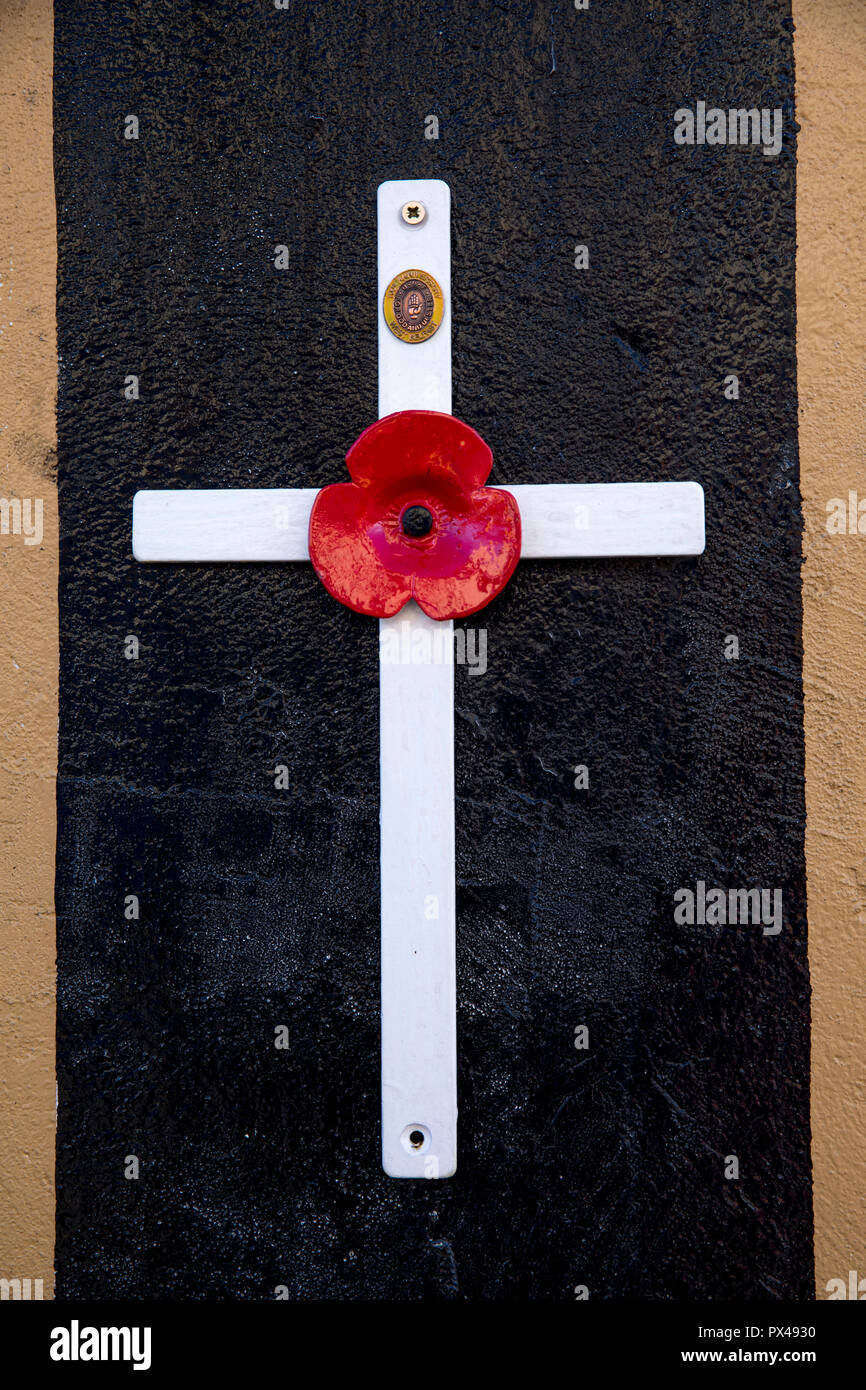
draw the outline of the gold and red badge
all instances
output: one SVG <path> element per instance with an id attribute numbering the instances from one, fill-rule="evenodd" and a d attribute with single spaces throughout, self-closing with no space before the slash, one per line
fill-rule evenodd
<path id="1" fill-rule="evenodd" d="M 403 342 L 418 343 L 426 341 L 435 334 L 441 323 L 444 313 L 444 295 L 436 279 L 429 273 L 419 269 L 408 269 L 395 276 L 388 286 L 384 296 L 383 309 L 386 322 L 391 332 Z"/>

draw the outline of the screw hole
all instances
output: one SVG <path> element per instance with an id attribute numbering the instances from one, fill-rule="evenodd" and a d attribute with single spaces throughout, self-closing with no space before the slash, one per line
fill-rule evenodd
<path id="1" fill-rule="evenodd" d="M 408 1154 L 419 1156 L 428 1152 L 431 1145 L 431 1135 L 429 1129 L 421 1123 L 415 1122 L 406 1125 L 401 1134 L 400 1139 L 403 1148 Z"/>

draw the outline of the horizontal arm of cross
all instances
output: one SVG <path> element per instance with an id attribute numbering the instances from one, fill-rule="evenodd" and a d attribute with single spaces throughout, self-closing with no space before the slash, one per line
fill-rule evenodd
<path id="1" fill-rule="evenodd" d="M 521 555 L 524 559 L 698 555 L 704 550 L 704 505 L 701 485 L 691 482 L 603 484 L 538 484 L 507 486 L 519 504 L 523 535 Z M 133 553 L 142 562 L 285 562 L 309 560 L 307 540 L 310 512 L 318 489 L 238 489 L 141 491 L 135 495 L 133 513 Z"/>

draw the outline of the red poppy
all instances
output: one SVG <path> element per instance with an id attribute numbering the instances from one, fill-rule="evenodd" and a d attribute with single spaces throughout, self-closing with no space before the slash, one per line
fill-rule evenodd
<path id="1" fill-rule="evenodd" d="M 492 451 L 474 430 L 448 413 L 411 410 L 383 417 L 360 435 L 346 456 L 352 482 L 327 486 L 317 494 L 310 517 L 309 554 L 316 572 L 332 596 L 356 611 L 381 618 L 395 615 L 411 597 L 434 620 L 461 617 L 481 609 L 500 592 L 517 566 L 521 545 L 520 515 L 515 499 L 506 491 L 484 486 L 492 466 Z"/>

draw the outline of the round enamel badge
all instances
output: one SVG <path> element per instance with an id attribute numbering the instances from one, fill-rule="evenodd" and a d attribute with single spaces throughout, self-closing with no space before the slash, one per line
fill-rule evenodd
<path id="1" fill-rule="evenodd" d="M 444 312 L 444 298 L 442 290 L 435 278 L 423 270 L 409 269 L 395 276 L 385 292 L 383 306 L 386 322 L 392 333 L 404 342 L 417 343 L 426 341 L 435 333 L 441 324 Z"/>

